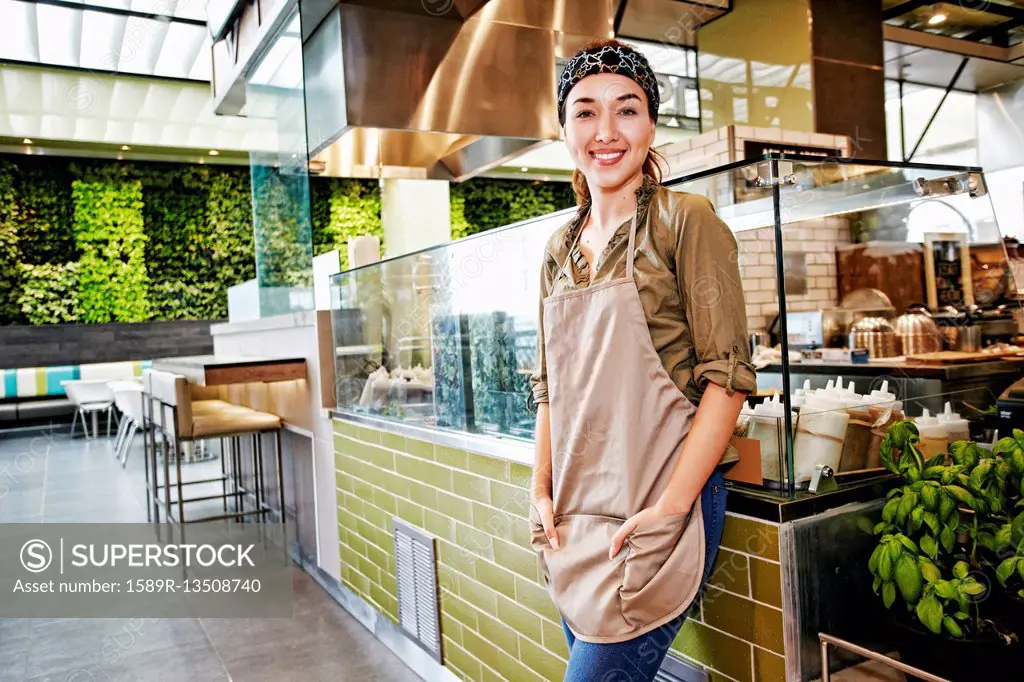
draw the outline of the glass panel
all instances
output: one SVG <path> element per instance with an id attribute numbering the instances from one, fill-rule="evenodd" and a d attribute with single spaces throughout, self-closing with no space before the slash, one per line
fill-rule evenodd
<path id="1" fill-rule="evenodd" d="M 540 272 L 544 247 L 551 234 L 568 219 L 565 211 L 547 217 L 496 230 L 414 254 L 341 273 L 333 278 L 333 316 L 337 361 L 337 402 L 340 409 L 457 430 L 528 439 L 532 437 L 535 416 L 528 410 L 529 379 L 536 362 L 537 324 Z"/>
<path id="2" fill-rule="evenodd" d="M 759 385 L 735 428 L 743 454 L 760 459 L 761 471 L 749 485 L 786 495 L 805 496 L 820 465 L 830 466 L 840 484 L 881 473 L 880 444 L 886 428 L 896 420 L 949 410 L 949 417 L 920 423 L 935 449 L 965 435 L 990 442 L 997 429 L 1007 430 L 994 409 L 999 395 L 1019 373 L 1020 363 L 1003 358 L 1024 328 L 1024 320 L 1007 256 L 980 173 L 954 167 L 901 167 L 821 160 L 776 162 L 768 159 L 673 182 L 668 189 L 706 195 L 736 235 L 747 323 Z M 334 276 L 333 291 L 339 409 L 451 430 L 530 439 L 533 415 L 526 410 L 530 373 L 535 364 L 539 270 L 545 241 L 571 214 L 563 212 Z M 923 353 L 971 348 L 977 342 L 989 352 L 946 366 L 947 357 Z M 786 312 L 787 334 L 781 333 L 780 311 Z M 787 410 L 794 431 L 785 431 Z"/>
<path id="3" fill-rule="evenodd" d="M 257 280 L 260 292 L 260 311 L 262 317 L 313 309 L 312 274 L 312 243 L 309 201 L 304 98 L 302 87 L 302 58 L 298 11 L 294 9 L 285 29 L 275 41 L 286 46 L 284 50 L 270 49 L 255 70 L 256 74 L 267 73 L 263 67 L 268 59 L 274 59 L 270 72 L 292 74 L 289 79 L 271 79 L 267 83 L 251 81 L 245 86 L 249 117 L 272 121 L 276 127 L 276 144 L 269 147 L 271 151 L 250 153 Z"/>

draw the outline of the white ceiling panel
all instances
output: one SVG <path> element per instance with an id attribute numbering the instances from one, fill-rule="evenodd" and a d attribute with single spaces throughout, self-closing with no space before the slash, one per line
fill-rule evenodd
<path id="1" fill-rule="evenodd" d="M 0 59 L 45 65 L 83 68 L 95 71 L 138 74 L 182 79 L 210 81 L 212 67 L 202 0 L 63 0 L 77 6 L 44 4 L 23 0 L 0 0 Z M 145 15 L 129 14 L 145 11 Z"/>

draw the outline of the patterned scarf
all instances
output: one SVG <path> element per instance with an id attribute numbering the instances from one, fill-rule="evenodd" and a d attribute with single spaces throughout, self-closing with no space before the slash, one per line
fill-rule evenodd
<path id="1" fill-rule="evenodd" d="M 625 76 L 635 81 L 647 95 L 649 114 L 656 121 L 660 100 L 659 91 L 656 77 L 647 60 L 642 54 L 628 47 L 606 45 L 579 52 L 570 59 L 562 73 L 557 87 L 557 98 L 559 121 L 562 126 L 565 122 L 565 105 L 569 92 L 579 81 L 588 76 L 600 73 L 614 73 Z"/>

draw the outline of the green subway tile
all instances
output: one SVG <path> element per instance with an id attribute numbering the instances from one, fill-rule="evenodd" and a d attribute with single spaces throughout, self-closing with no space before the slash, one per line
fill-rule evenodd
<path id="1" fill-rule="evenodd" d="M 424 513 L 424 528 L 430 533 L 440 538 L 450 542 L 454 542 L 456 538 L 455 533 L 455 521 L 452 519 L 437 512 L 427 509 Z"/>
<path id="2" fill-rule="evenodd" d="M 384 551 L 371 543 L 366 543 L 365 551 L 364 555 L 380 569 L 383 571 L 388 571 L 388 554 Z"/>
<path id="3" fill-rule="evenodd" d="M 727 514 L 723 530 L 721 545 L 730 549 L 740 551 L 757 557 L 779 561 L 779 551 L 778 526 L 771 524 L 743 517 Z"/>
<path id="4" fill-rule="evenodd" d="M 388 553 L 394 552 L 394 541 L 392 527 L 392 519 L 390 516 L 386 519 L 387 523 L 385 529 L 373 527 L 371 532 L 366 538 L 367 542 L 376 545 L 376 547 Z"/>
<path id="5" fill-rule="evenodd" d="M 704 665 L 712 667 L 742 682 L 751 682 L 751 647 L 749 643 L 714 630 L 691 619 L 687 619 L 674 642 L 672 648 Z"/>
<path id="6" fill-rule="evenodd" d="M 430 486 L 417 482 L 411 482 L 410 497 L 412 501 L 428 509 L 438 509 L 438 491 Z"/>
<path id="7" fill-rule="evenodd" d="M 384 470 L 390 471 L 394 470 L 394 459 L 395 455 L 390 451 L 383 448 L 370 448 L 370 464 Z"/>
<path id="8" fill-rule="evenodd" d="M 718 587 L 749 597 L 748 566 L 748 560 L 746 556 L 726 549 L 720 549 L 709 580 L 709 584 Z"/>
<path id="9" fill-rule="evenodd" d="M 480 682 L 508 682 L 503 677 L 486 665 L 483 668 L 483 675 Z"/>
<path id="10" fill-rule="evenodd" d="M 522 576 L 532 580 L 537 580 L 539 575 L 538 556 L 532 551 L 496 539 L 493 544 L 494 558 L 496 563 Z"/>
<path id="11" fill-rule="evenodd" d="M 781 611 L 710 587 L 703 597 L 704 622 L 732 635 L 780 654 L 784 654 L 783 636 L 783 619 Z"/>
<path id="12" fill-rule="evenodd" d="M 388 513 L 372 504 L 366 503 L 363 507 L 364 517 L 369 523 L 378 528 L 382 528 L 386 527 L 390 516 Z M 369 539 L 369 535 L 366 535 L 367 539 Z"/>
<path id="13" fill-rule="evenodd" d="M 352 582 L 356 589 L 357 593 L 358 593 L 365 598 L 369 598 L 370 579 L 353 568 L 351 575 Z"/>
<path id="14" fill-rule="evenodd" d="M 458 596 L 486 613 L 495 616 L 497 611 L 496 603 L 497 599 L 496 593 L 489 588 L 475 581 L 464 576 L 458 576 L 459 591 Z"/>
<path id="15" fill-rule="evenodd" d="M 508 680 L 518 682 L 536 682 L 545 679 L 534 672 L 517 659 L 509 655 L 502 651 L 495 649 L 496 653 L 496 661 L 495 670 Z"/>
<path id="16" fill-rule="evenodd" d="M 370 595 L 372 599 L 380 608 L 381 612 L 387 613 L 390 612 L 390 604 L 395 601 L 393 597 L 377 584 L 371 584 L 370 589 Z"/>
<path id="17" fill-rule="evenodd" d="M 713 670 L 707 670 L 708 682 L 735 682 L 735 680 L 730 677 L 717 672 Z"/>
<path id="18" fill-rule="evenodd" d="M 466 470 L 468 467 L 468 454 L 466 451 L 444 446 L 436 446 L 434 449 L 434 457 L 438 463 L 460 470 Z"/>
<path id="19" fill-rule="evenodd" d="M 358 438 L 363 441 L 376 444 L 379 444 L 381 433 L 379 430 L 367 427 L 360 426 L 358 432 Z"/>
<path id="20" fill-rule="evenodd" d="M 355 436 L 358 432 L 358 427 L 354 423 L 338 419 L 333 419 L 332 429 L 335 434 L 345 434 Z"/>
<path id="21" fill-rule="evenodd" d="M 381 432 L 380 437 L 380 442 L 383 447 L 393 450 L 404 451 L 406 448 L 406 437 L 402 435 L 386 432 Z"/>
<path id="22" fill-rule="evenodd" d="M 468 628 L 463 628 L 463 647 L 475 657 L 486 665 L 497 670 L 502 663 L 500 659 L 499 655 L 503 653 L 500 649 L 473 630 Z M 518 682 L 520 678 L 507 678 Z"/>
<path id="23" fill-rule="evenodd" d="M 394 495 L 378 488 L 373 491 L 373 503 L 388 514 L 393 516 L 397 511 L 397 501 Z"/>
<path id="24" fill-rule="evenodd" d="M 441 490 L 447 491 L 451 491 L 453 487 L 453 470 L 440 465 L 424 461 L 420 461 L 417 470 L 416 479 L 429 484 Z"/>
<path id="25" fill-rule="evenodd" d="M 453 472 L 453 490 L 457 495 L 480 502 L 486 503 L 490 503 L 490 488 L 489 481 L 481 477 L 458 471 Z"/>
<path id="26" fill-rule="evenodd" d="M 495 541 L 490 535 L 483 533 L 463 524 L 457 524 L 456 533 L 456 540 L 458 545 L 478 556 L 490 559 L 494 557 L 494 551 L 493 546 Z"/>
<path id="27" fill-rule="evenodd" d="M 443 492 L 438 491 L 438 506 L 437 510 L 442 513 L 466 524 L 472 525 L 473 521 L 472 508 L 472 503 L 468 500 Z"/>
<path id="28" fill-rule="evenodd" d="M 478 627 L 478 611 L 471 606 L 465 601 L 456 595 L 445 590 L 442 590 L 439 597 L 441 613 L 446 615 L 465 626 L 475 629 Z"/>
<path id="29" fill-rule="evenodd" d="M 773 563 L 756 559 L 750 559 L 750 572 L 752 595 L 757 600 L 782 608 L 781 571 L 780 565 Z"/>
<path id="30" fill-rule="evenodd" d="M 399 518 L 417 527 L 422 528 L 424 524 L 424 509 L 413 503 L 403 499 L 397 499 L 398 513 Z"/>
<path id="31" fill-rule="evenodd" d="M 517 545 L 524 548 L 531 548 L 529 526 L 527 521 L 479 503 L 473 503 L 473 525 L 479 530 Z"/>
<path id="32" fill-rule="evenodd" d="M 491 479 L 507 482 L 510 480 L 508 460 L 471 453 L 468 453 L 468 471 L 478 474 Z"/>
<path id="33" fill-rule="evenodd" d="M 366 542 L 361 536 L 356 533 L 350 533 L 349 538 L 349 546 L 358 554 L 362 556 L 366 556 Z"/>
<path id="34" fill-rule="evenodd" d="M 516 595 L 518 603 L 538 613 L 548 619 L 557 623 L 560 619 L 560 614 L 554 606 L 549 593 L 546 588 L 539 585 L 534 581 L 516 577 Z"/>
<path id="35" fill-rule="evenodd" d="M 509 626 L 521 635 L 526 637 L 538 644 L 542 644 L 542 632 L 541 625 L 542 619 L 537 615 L 516 604 L 512 601 L 499 596 L 497 601 L 498 613 L 498 619 Z"/>
<path id="36" fill-rule="evenodd" d="M 336 483 L 336 488 L 345 492 L 352 492 L 351 482 L 353 478 L 344 471 L 336 471 L 335 475 Z"/>
<path id="37" fill-rule="evenodd" d="M 484 614 L 479 614 L 478 630 L 480 635 L 485 639 L 506 652 L 513 656 L 518 656 L 519 652 L 518 639 L 517 633 L 512 629 L 495 618 Z"/>
<path id="38" fill-rule="evenodd" d="M 478 558 L 468 550 L 448 542 L 438 542 L 438 549 L 441 563 L 446 565 L 470 577 L 475 577 L 476 566 L 478 562 Z"/>
<path id="39" fill-rule="evenodd" d="M 528 517 L 530 505 L 528 492 L 524 489 L 505 484 L 491 481 L 491 505 L 501 511 L 524 519 Z"/>
<path id="40" fill-rule="evenodd" d="M 333 440 L 335 454 L 348 452 L 352 442 L 351 440 L 342 435 L 335 434 Z"/>
<path id="41" fill-rule="evenodd" d="M 425 461 L 402 453 L 395 453 L 395 471 L 401 475 L 414 480 L 419 480 L 419 468 Z"/>
<path id="42" fill-rule="evenodd" d="M 482 675 L 481 664 L 478 660 L 453 641 L 449 640 L 445 642 L 445 660 L 467 676 L 471 680 L 476 680 L 480 679 Z"/>
<path id="43" fill-rule="evenodd" d="M 510 482 L 514 485 L 529 490 L 531 483 L 533 468 L 530 466 L 516 462 L 510 462 Z"/>
<path id="44" fill-rule="evenodd" d="M 433 460 L 435 447 L 433 444 L 407 437 L 404 450 L 407 453 L 421 459 Z"/>
<path id="45" fill-rule="evenodd" d="M 441 629 L 443 636 L 449 638 L 458 644 L 461 644 L 462 638 L 463 625 L 448 613 L 442 610 L 440 614 L 441 624 Z"/>
<path id="46" fill-rule="evenodd" d="M 385 472 L 384 479 L 385 483 L 382 487 L 390 493 L 398 497 L 410 498 L 410 485 L 412 482 L 402 477 L 390 472 Z"/>
<path id="47" fill-rule="evenodd" d="M 515 575 L 510 572 L 483 559 L 476 560 L 476 579 L 497 592 L 506 596 L 510 599 L 515 599 Z"/>
<path id="48" fill-rule="evenodd" d="M 753 647 L 754 665 L 754 682 L 786 682 L 786 673 L 785 658 L 757 647 Z"/>
<path id="49" fill-rule="evenodd" d="M 386 490 L 389 482 L 388 472 L 383 469 L 371 465 L 367 465 L 360 470 L 359 474 L 361 479 L 365 482 L 369 483 L 378 488 Z"/>
<path id="50" fill-rule="evenodd" d="M 566 663 L 535 643 L 524 637 L 520 637 L 520 660 L 543 678 L 549 682 L 560 682 L 564 677 L 566 670 Z"/>
<path id="51" fill-rule="evenodd" d="M 452 594 L 459 594 L 459 579 L 463 574 L 451 567 L 442 563 L 437 563 L 435 568 L 436 572 L 436 577 L 439 590 L 444 590 Z"/>
<path id="52" fill-rule="evenodd" d="M 563 658 L 568 659 L 569 652 L 564 632 L 561 627 L 543 618 L 542 623 L 543 644 L 545 648 Z"/>
<path id="53" fill-rule="evenodd" d="M 357 566 L 358 562 L 359 556 L 351 547 L 343 545 L 339 547 L 339 558 L 342 566 L 349 567 Z"/>
<path id="54" fill-rule="evenodd" d="M 357 562 L 358 570 L 369 578 L 372 582 L 380 584 L 380 568 L 364 557 L 358 557 Z"/>
<path id="55" fill-rule="evenodd" d="M 372 501 L 372 492 L 373 490 L 371 485 L 361 480 L 356 479 L 353 484 L 353 492 L 359 499 L 367 501 Z"/>
<path id="56" fill-rule="evenodd" d="M 364 540 L 373 537 L 376 527 L 364 519 L 357 519 L 357 531 Z"/>

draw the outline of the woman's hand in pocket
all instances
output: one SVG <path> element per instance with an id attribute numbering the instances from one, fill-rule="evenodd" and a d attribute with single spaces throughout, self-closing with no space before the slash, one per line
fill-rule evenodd
<path id="1" fill-rule="evenodd" d="M 650 526 L 664 519 L 675 516 L 683 516 L 689 513 L 688 510 L 682 510 L 676 509 L 668 510 L 656 505 L 645 509 L 626 520 L 612 538 L 609 553 L 609 560 L 613 559 L 620 551 L 628 536 L 639 528 Z"/>
<path id="2" fill-rule="evenodd" d="M 550 496 L 536 496 L 531 503 L 536 512 L 543 529 L 545 535 L 549 543 L 554 550 L 560 549 L 558 536 L 555 527 L 553 516 L 553 503 Z"/>

